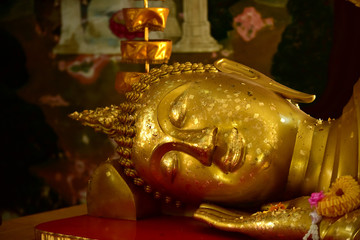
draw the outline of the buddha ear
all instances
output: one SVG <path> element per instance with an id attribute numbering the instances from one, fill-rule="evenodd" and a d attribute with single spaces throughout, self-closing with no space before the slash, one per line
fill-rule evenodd
<path id="1" fill-rule="evenodd" d="M 261 85 L 266 88 L 275 92 L 288 99 L 290 99 L 294 102 L 305 103 L 310 103 L 314 101 L 316 96 L 311 94 L 304 93 L 290 88 L 275 81 L 263 74 L 242 64 L 224 58 L 216 61 L 213 65 L 222 72 L 236 74 L 253 81 Z"/>

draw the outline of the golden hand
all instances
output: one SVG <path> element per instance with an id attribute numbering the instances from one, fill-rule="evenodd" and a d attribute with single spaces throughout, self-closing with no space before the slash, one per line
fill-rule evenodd
<path id="1" fill-rule="evenodd" d="M 202 204 L 194 215 L 195 218 L 203 221 L 221 230 L 237 232 L 259 239 L 300 239 L 305 235 L 311 224 L 311 218 L 309 214 L 311 211 L 310 207 L 306 208 L 295 207 L 295 205 L 301 205 L 307 199 L 305 198 L 293 200 L 296 202 L 287 202 L 286 204 L 287 208 L 273 211 L 265 211 L 252 214 L 244 212 L 232 211 L 210 204 Z"/>
<path id="2" fill-rule="evenodd" d="M 301 197 L 284 203 L 285 209 L 281 209 L 270 211 L 269 210 L 272 205 L 265 205 L 261 208 L 265 211 L 254 213 L 254 214 L 225 209 L 211 204 L 202 204 L 193 216 L 197 219 L 203 221 L 216 228 L 227 231 L 237 232 L 259 239 L 302 239 L 310 228 L 312 220 L 309 214 L 313 211 L 310 207 L 308 201 L 308 197 Z M 320 239 L 358 239 L 360 236 L 357 235 L 360 228 L 360 210 L 355 210 L 340 218 L 323 218 L 319 225 L 319 233 Z"/>

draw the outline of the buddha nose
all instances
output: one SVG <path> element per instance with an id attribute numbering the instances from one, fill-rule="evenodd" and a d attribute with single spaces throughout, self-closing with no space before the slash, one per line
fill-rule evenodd
<path id="1" fill-rule="evenodd" d="M 188 154 L 199 160 L 203 165 L 210 166 L 212 162 L 212 157 L 216 144 L 216 137 L 218 130 L 217 126 L 212 128 L 205 128 L 197 130 L 182 130 L 178 132 L 176 137 L 179 142 L 178 143 L 179 150 Z"/>

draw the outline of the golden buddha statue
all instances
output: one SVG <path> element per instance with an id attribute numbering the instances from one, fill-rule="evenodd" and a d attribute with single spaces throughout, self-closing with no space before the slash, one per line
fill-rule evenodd
<path id="1" fill-rule="evenodd" d="M 127 102 L 119 105 L 73 113 L 70 117 L 109 135 L 118 145 L 119 160 L 108 160 L 97 169 L 89 184 L 88 199 L 88 213 L 96 216 L 135 219 L 155 210 L 159 203 L 174 203 L 179 207 L 183 202 L 197 207 L 203 202 L 195 213 L 195 217 L 221 229 L 241 232 L 257 238 L 302 238 L 311 224 L 311 208 L 306 198 L 296 198 L 320 191 L 326 192 L 338 177 L 348 175 L 358 180 L 360 176 L 359 134 L 360 114 L 360 81 L 355 85 L 353 96 L 344 109 L 342 117 L 336 120 L 321 120 L 313 118 L 300 110 L 296 102 L 312 102 L 315 97 L 283 86 L 255 70 L 222 58 L 213 65 L 185 64 L 164 65 L 143 75 L 138 83 L 134 84 L 131 92 L 127 93 Z M 340 218 L 323 218 L 319 227 L 321 239 L 357 239 L 360 226 L 360 210 L 354 210 Z M 247 209 L 280 200 L 288 200 L 281 211 L 267 211 L 268 204 L 263 206 L 264 212 L 254 213 L 231 211 L 211 204 L 240 209 Z M 149 194 L 142 193 L 142 188 Z M 152 199 L 160 199 L 157 203 Z"/>

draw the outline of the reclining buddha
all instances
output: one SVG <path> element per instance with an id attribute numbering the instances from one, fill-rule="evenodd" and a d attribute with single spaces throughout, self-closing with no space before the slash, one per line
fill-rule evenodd
<path id="1" fill-rule="evenodd" d="M 344 176 L 351 177 L 356 185 L 360 175 L 359 137 L 360 111 L 360 81 L 354 87 L 354 93 L 339 119 L 322 120 L 313 118 L 299 109 L 297 102 L 308 103 L 314 101 L 315 96 L 293 90 L 274 81 L 262 74 L 241 64 L 222 58 L 212 65 L 186 63 L 161 66 L 143 75 L 126 95 L 127 101 L 118 105 L 72 113 L 71 117 L 108 135 L 118 144 L 117 151 L 120 158 L 107 161 L 96 170 L 89 184 L 88 199 L 88 214 L 97 216 L 134 219 L 140 216 L 144 205 L 153 206 L 157 204 L 191 205 L 198 209 L 193 213 L 195 217 L 223 230 L 240 232 L 256 238 L 301 239 L 310 227 L 312 221 L 309 214 L 312 210 L 307 197 L 314 192 L 328 192 L 334 181 Z M 320 239 L 357 239 L 360 226 L 360 212 L 356 206 L 342 215 L 324 217 L 319 226 Z M 281 208 L 270 212 L 267 202 L 284 201 Z M 348 194 L 346 188 L 335 192 L 338 197 Z M 360 199 L 360 191 L 355 194 L 355 202 Z M 135 217 L 128 217 L 131 212 L 135 212 Z M 338 208 L 336 204 L 327 208 Z"/>

